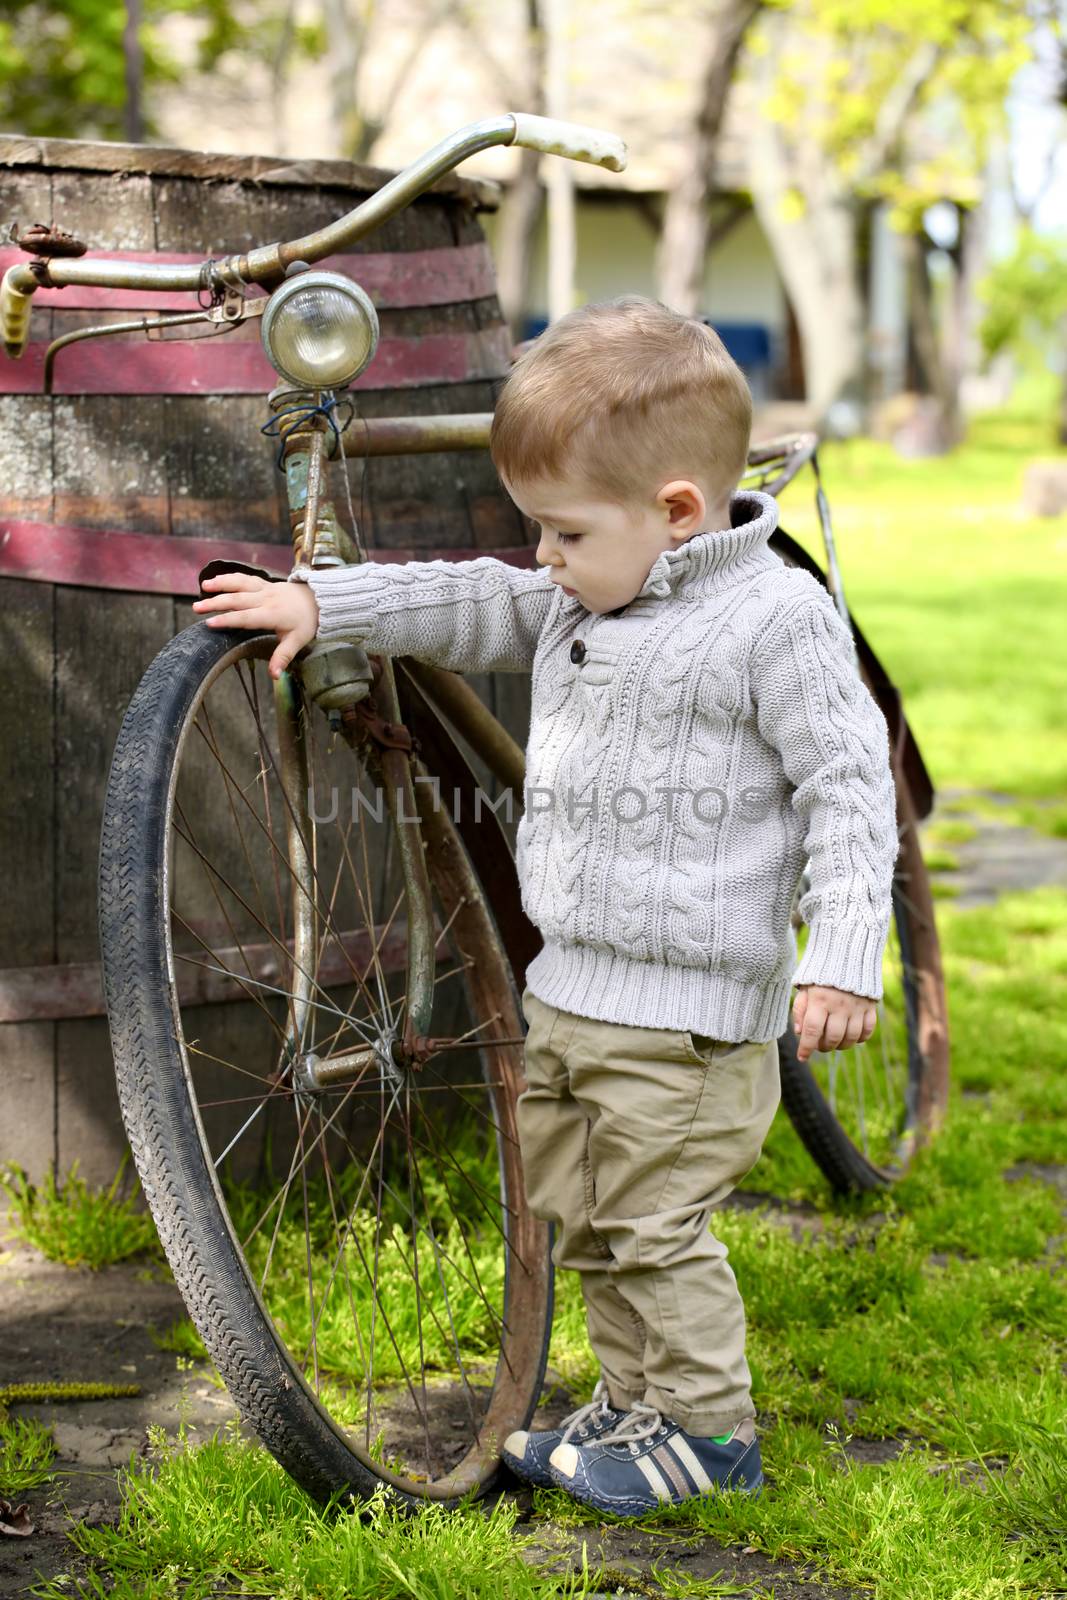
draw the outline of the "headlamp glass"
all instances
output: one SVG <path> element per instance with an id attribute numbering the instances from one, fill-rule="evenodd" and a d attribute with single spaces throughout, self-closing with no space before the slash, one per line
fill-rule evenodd
<path id="1" fill-rule="evenodd" d="M 310 388 L 337 388 L 351 382 L 370 363 L 378 344 L 378 319 L 372 302 L 360 286 L 338 273 L 308 271 L 288 280 L 273 293 L 262 318 L 261 331 L 265 352 L 278 372 L 291 381 Z"/>

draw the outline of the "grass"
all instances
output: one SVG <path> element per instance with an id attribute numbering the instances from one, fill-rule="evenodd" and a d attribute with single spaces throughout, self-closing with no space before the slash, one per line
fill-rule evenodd
<path id="1" fill-rule="evenodd" d="M 195 1600 L 224 1591 L 279 1597 L 330 1596 L 332 1600 L 467 1600 L 531 1600 L 545 1592 L 536 1571 L 517 1558 L 516 1506 L 503 1501 L 489 1511 L 475 1506 L 452 1514 L 432 1505 L 415 1519 L 404 1518 L 380 1499 L 356 1512 L 315 1506 L 264 1451 L 244 1443 L 233 1430 L 193 1450 L 153 1428 L 149 1460 L 132 1464 L 125 1478 L 123 1509 L 118 1527 L 79 1527 L 71 1537 L 80 1550 L 98 1561 L 103 1571 L 80 1587 L 79 1593 L 128 1600 L 182 1593 L 183 1600 Z M 591 1581 L 579 1578 L 553 1584 L 552 1593 L 579 1597 L 590 1593 Z M 68 1582 L 43 1583 L 35 1592 L 58 1600 L 71 1594 Z"/>
<path id="2" fill-rule="evenodd" d="M 960 867 L 959 857 L 952 851 L 943 847 L 933 846 L 924 849 L 924 859 L 928 870 L 932 872 L 951 872 L 958 871 Z"/>
<path id="3" fill-rule="evenodd" d="M 1047 453 L 1052 440 L 1044 424 L 1025 412 L 977 419 L 966 443 L 950 458 L 902 460 L 889 447 L 865 439 L 820 450 L 850 608 L 904 696 L 907 713 L 937 787 L 977 788 L 1009 793 L 1018 800 L 1055 799 L 1058 808 L 1034 808 L 1032 825 L 1067 835 L 1067 744 L 1062 737 L 1062 620 L 1067 611 L 1067 518 L 1029 518 L 1020 510 L 1024 467 L 1036 454 Z M 782 505 L 783 525 L 819 559 L 823 551 L 810 487 L 803 477 L 787 490 Z"/>
<path id="4" fill-rule="evenodd" d="M 9 1164 L 0 1175 L 0 1187 L 11 1207 L 7 1220 L 8 1232 L 32 1245 L 46 1257 L 70 1267 L 83 1266 L 96 1270 L 144 1252 L 160 1253 L 152 1217 L 137 1208 L 132 1196 L 119 1197 L 127 1158 L 123 1159 L 112 1183 L 104 1189 L 91 1188 L 79 1175 L 76 1162 L 61 1184 L 50 1171 L 39 1184 L 32 1184 L 23 1170 Z"/>
<path id="5" fill-rule="evenodd" d="M 1067 892 L 1051 887 L 972 909 L 939 902 L 953 1046 L 953 1084 L 947 1129 L 895 1189 L 847 1203 L 834 1198 L 781 1115 L 745 1188 L 792 1204 L 720 1211 L 716 1220 L 746 1300 L 752 1371 L 769 1492 L 756 1502 L 736 1493 L 660 1514 L 654 1524 L 818 1566 L 830 1582 L 864 1589 L 876 1600 L 1041 1600 L 1067 1591 L 1067 1309 L 1063 1197 L 1040 1171 L 1064 1172 L 1067 1135 Z M 822 452 L 849 594 L 859 619 L 899 684 L 937 784 L 989 791 L 946 806 L 927 842 L 931 858 L 975 837 L 969 813 L 1067 835 L 1067 750 L 1062 739 L 1059 640 L 1067 595 L 1065 522 L 1024 521 L 1018 513 L 1023 462 L 1047 446 L 1024 417 L 983 422 L 967 447 L 949 461 L 903 462 L 867 442 Z M 331 1517 L 309 1503 L 266 1454 L 228 1434 L 194 1450 L 156 1434 L 151 1460 L 130 1465 L 119 1527 L 74 1530 L 74 1543 L 97 1563 L 81 1594 L 139 1597 L 239 1592 L 287 1597 L 588 1595 L 600 1587 L 596 1572 L 561 1580 L 515 1559 L 522 1531 L 509 1504 L 398 1521 L 384 1505 Z M 596 1379 L 576 1279 L 559 1276 L 551 1363 L 580 1396 Z M 537 1492 L 533 1515 L 579 1532 L 595 1522 L 561 1494 Z M 728 1594 L 729 1586 L 688 1582 L 664 1561 L 645 1592 L 681 1596 Z M 782 520 L 807 538 L 800 492 L 792 489 Z M 75 1591 L 58 1584 L 40 1591 L 55 1600 Z M 870 1459 L 871 1441 L 883 1441 L 883 1460 Z"/>
<path id="6" fill-rule="evenodd" d="M 36 1420 L 8 1416 L 0 1405 L 0 1498 L 12 1500 L 29 1489 L 48 1483 L 52 1478 L 51 1467 L 55 1454 L 51 1430 Z"/>
<path id="7" fill-rule="evenodd" d="M 175 1319 L 162 1329 L 150 1324 L 148 1328 L 149 1336 L 158 1349 L 174 1353 L 186 1359 L 205 1362 L 209 1360 L 208 1352 L 191 1319 L 187 1316 Z"/>

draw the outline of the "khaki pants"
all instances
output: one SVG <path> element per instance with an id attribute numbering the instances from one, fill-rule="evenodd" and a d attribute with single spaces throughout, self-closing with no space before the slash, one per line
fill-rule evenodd
<path id="1" fill-rule="evenodd" d="M 744 1348 L 745 1312 L 725 1247 L 709 1230 L 710 1213 L 755 1164 L 780 1099 L 777 1043 L 727 1043 L 686 1032 L 642 1028 L 590 1019 L 547 1005 L 526 989 L 521 1000 L 526 1021 L 526 1087 L 517 1104 L 518 1127 L 528 1202 L 536 1215 L 557 1225 L 554 1264 L 580 1273 L 591 1345 L 602 1367 L 613 1405 L 624 1410 L 643 1399 L 695 1435 L 720 1434 L 754 1413 Z"/>

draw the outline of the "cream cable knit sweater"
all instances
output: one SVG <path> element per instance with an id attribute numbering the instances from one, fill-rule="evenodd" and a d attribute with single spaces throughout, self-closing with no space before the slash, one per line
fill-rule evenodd
<path id="1" fill-rule="evenodd" d="M 778 1037 L 788 1022 L 791 984 L 826 984 L 876 999 L 882 996 L 881 962 L 891 913 L 890 889 L 898 843 L 886 721 L 854 669 L 852 640 L 826 591 L 810 574 L 785 566 L 767 546 L 778 519 L 775 499 L 758 491 L 733 494 L 730 529 L 704 532 L 656 558 L 636 599 L 614 613 L 595 615 L 551 582 L 547 569 L 525 570 L 489 557 L 359 566 L 291 574 L 311 584 L 320 609 L 319 638 L 352 637 L 373 654 L 408 655 L 459 672 L 532 671 L 531 714 L 524 807 L 516 838 L 523 906 L 545 941 L 525 975 L 529 987 L 542 1001 L 582 1015 L 637 1026 L 699 1032 L 730 1042 Z M 799 906 L 810 933 L 800 966 L 789 912 L 807 858 L 811 883 Z"/>

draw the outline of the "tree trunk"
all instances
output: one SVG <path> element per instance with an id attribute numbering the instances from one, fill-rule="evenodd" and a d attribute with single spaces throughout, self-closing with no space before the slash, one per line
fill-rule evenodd
<path id="1" fill-rule="evenodd" d="M 503 313 L 515 338 L 522 338 L 525 314 L 528 307 L 534 241 L 544 207 L 544 194 L 539 175 L 541 158 L 539 152 L 522 149 L 517 176 L 507 190 L 499 212 L 496 255 L 498 291 Z"/>
<path id="2" fill-rule="evenodd" d="M 514 338 L 520 339 L 529 303 L 534 242 L 544 209 L 545 195 L 540 179 L 541 153 L 521 149 L 516 177 L 506 187 L 499 211 L 495 248 L 499 302 Z M 495 41 L 461 4 L 448 13 L 452 22 L 463 30 L 473 51 L 479 56 L 495 84 L 501 101 L 540 115 L 546 114 L 546 30 L 542 0 L 523 0 L 522 78 L 515 81 L 495 49 Z"/>
<path id="3" fill-rule="evenodd" d="M 830 418 L 830 430 L 850 428 L 865 423 L 866 395 L 865 310 L 860 289 L 857 244 L 858 221 L 856 205 L 844 187 L 831 161 L 801 125 L 795 137 L 764 114 L 755 119 L 749 144 L 749 179 L 758 220 L 769 242 L 796 317 L 801 339 L 809 400 L 821 428 Z M 772 88 L 776 51 L 772 49 L 758 62 L 756 104 L 765 104 Z"/>
<path id="4" fill-rule="evenodd" d="M 127 0 L 123 40 L 125 64 L 125 131 L 127 142 L 140 144 L 144 138 L 143 89 L 144 63 L 140 38 L 141 14 L 141 0 Z"/>
<path id="5" fill-rule="evenodd" d="M 693 128 L 683 142 L 684 164 L 679 178 L 668 197 L 657 259 L 658 296 L 662 302 L 689 317 L 700 313 L 709 238 L 709 208 L 714 189 L 716 148 L 729 90 L 747 29 L 762 8 L 763 0 L 725 0 L 709 33 L 700 80 L 699 98 Z"/>
<path id="6" fill-rule="evenodd" d="M 938 414 L 936 436 L 931 435 L 931 445 L 943 451 L 950 449 L 959 439 L 958 392 L 944 361 L 935 318 L 931 283 L 927 259 L 925 235 L 912 233 L 905 238 L 905 248 L 909 271 L 909 296 L 912 332 L 927 391 L 936 402 Z"/>
<path id="7" fill-rule="evenodd" d="M 342 158 L 355 159 L 354 152 L 360 148 L 364 137 L 363 120 L 359 106 L 358 83 L 362 48 L 365 41 L 365 31 L 352 15 L 347 0 L 323 0 L 323 13 L 330 40 L 330 84 L 332 119 L 339 153 Z"/>

